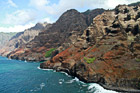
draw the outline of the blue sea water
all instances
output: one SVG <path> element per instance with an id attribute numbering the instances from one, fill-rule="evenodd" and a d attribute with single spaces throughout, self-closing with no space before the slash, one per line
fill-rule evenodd
<path id="1" fill-rule="evenodd" d="M 30 63 L 22 61 L 14 60 L 10 60 L 4 57 L 0 57 L 0 93 L 117 93 L 114 91 L 106 90 L 97 84 L 93 83 L 88 84 L 81 82 L 76 78 L 72 78 L 72 77 L 64 73 L 56 72 L 52 70 L 45 70 L 39 69 L 39 63 L 34 63 L 36 62 Z"/>

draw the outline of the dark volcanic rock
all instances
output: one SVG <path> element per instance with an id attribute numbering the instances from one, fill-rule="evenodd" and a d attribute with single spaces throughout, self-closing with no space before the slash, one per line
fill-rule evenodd
<path id="1" fill-rule="evenodd" d="M 63 51 L 58 54 L 49 61 L 45 62 L 46 63 L 41 63 L 40 67 L 43 68 L 47 69 L 49 68 L 54 69 L 58 71 L 64 71 L 71 75 L 78 77 L 81 80 L 85 82 L 94 82 L 98 83 L 104 87 L 108 89 L 117 90 L 117 91 L 134 92 L 140 92 L 140 38 L 140 18 L 138 17 L 140 9 L 139 5 L 136 12 L 135 7 L 136 6 L 132 6 L 120 5 L 119 6 L 114 9 L 116 10 L 110 11 L 106 11 L 100 15 L 94 18 L 93 23 L 85 30 L 84 30 L 83 34 L 76 39 L 75 43 L 71 44 L 70 47 Z M 126 17 L 129 15 L 129 18 Z"/>
<path id="2" fill-rule="evenodd" d="M 59 51 L 62 51 L 70 46 L 70 44 L 74 43 L 76 41 L 77 37 L 81 35 L 83 32 L 89 25 L 92 21 L 94 17 L 103 12 L 105 11 L 102 9 L 100 9 L 92 10 L 87 13 L 81 13 L 74 9 L 72 9 L 67 11 L 56 21 L 57 22 L 51 25 L 53 26 L 49 28 L 42 32 L 31 41 L 28 43 L 27 43 L 25 47 L 22 47 L 22 50 L 23 48 L 25 52 L 24 53 L 20 53 L 12 52 L 8 55 L 8 57 L 17 56 L 20 60 L 20 57 L 24 57 L 24 61 L 25 60 L 31 61 L 27 58 L 30 57 L 34 57 L 36 60 L 34 61 L 41 61 L 43 60 L 38 60 L 36 59 L 41 59 L 37 57 L 39 56 L 34 56 L 34 54 L 42 55 L 42 59 L 44 60 L 46 59 L 44 55 L 47 50 L 47 49 L 54 48 L 58 48 Z"/>

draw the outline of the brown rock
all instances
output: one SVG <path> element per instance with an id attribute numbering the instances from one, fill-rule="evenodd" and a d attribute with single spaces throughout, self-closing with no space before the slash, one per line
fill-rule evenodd
<path id="1" fill-rule="evenodd" d="M 135 21 L 136 16 L 137 12 L 134 10 L 134 6 L 130 6 L 122 5 L 124 6 L 119 6 L 113 11 L 106 11 L 102 14 L 94 18 L 93 22 L 83 33 L 77 40 L 75 43 L 65 50 L 61 52 L 54 57 L 53 56 L 52 64 L 50 61 L 40 64 L 46 68 L 50 68 L 57 69 L 57 71 L 64 71 L 71 75 L 78 77 L 81 80 L 85 82 L 94 82 L 98 83 L 104 87 L 108 89 L 111 89 L 119 91 L 132 92 L 140 92 L 140 84 L 139 86 L 140 78 L 140 62 L 135 61 L 138 59 L 140 55 L 140 51 L 139 47 L 140 43 L 140 40 L 139 35 L 140 37 L 139 27 L 140 21 Z M 54 64 L 59 64 L 57 63 L 61 63 L 61 66 L 57 67 L 55 66 L 54 68 Z M 131 15 L 130 19 L 126 19 L 127 15 Z M 132 12 L 135 11 L 136 13 Z"/>

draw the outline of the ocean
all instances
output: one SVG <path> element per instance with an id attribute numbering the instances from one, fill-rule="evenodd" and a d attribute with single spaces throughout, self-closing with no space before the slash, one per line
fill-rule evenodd
<path id="1" fill-rule="evenodd" d="M 103 88 L 99 85 L 95 83 L 89 83 L 87 84 L 80 81 L 76 78 L 70 76 L 65 73 L 61 72 L 57 72 L 53 70 L 44 70 L 39 68 L 39 65 L 41 64 L 34 62 L 27 62 L 16 60 L 11 60 L 4 57 L 0 57 L 0 93 L 117 93 L 117 92 L 109 90 L 107 90 Z"/>

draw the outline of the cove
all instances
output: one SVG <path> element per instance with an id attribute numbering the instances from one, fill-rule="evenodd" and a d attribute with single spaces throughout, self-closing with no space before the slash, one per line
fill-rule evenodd
<path id="1" fill-rule="evenodd" d="M 74 78 L 64 73 L 58 72 L 56 72 L 52 70 L 44 70 L 37 68 L 39 67 L 39 63 L 32 62 L 30 63 L 22 61 L 16 60 L 10 60 L 4 57 L 0 57 L 0 93 L 117 93 L 117 92 L 109 90 L 106 90 L 99 85 L 95 83 L 91 83 L 87 84 L 80 81 L 76 78 Z"/>

